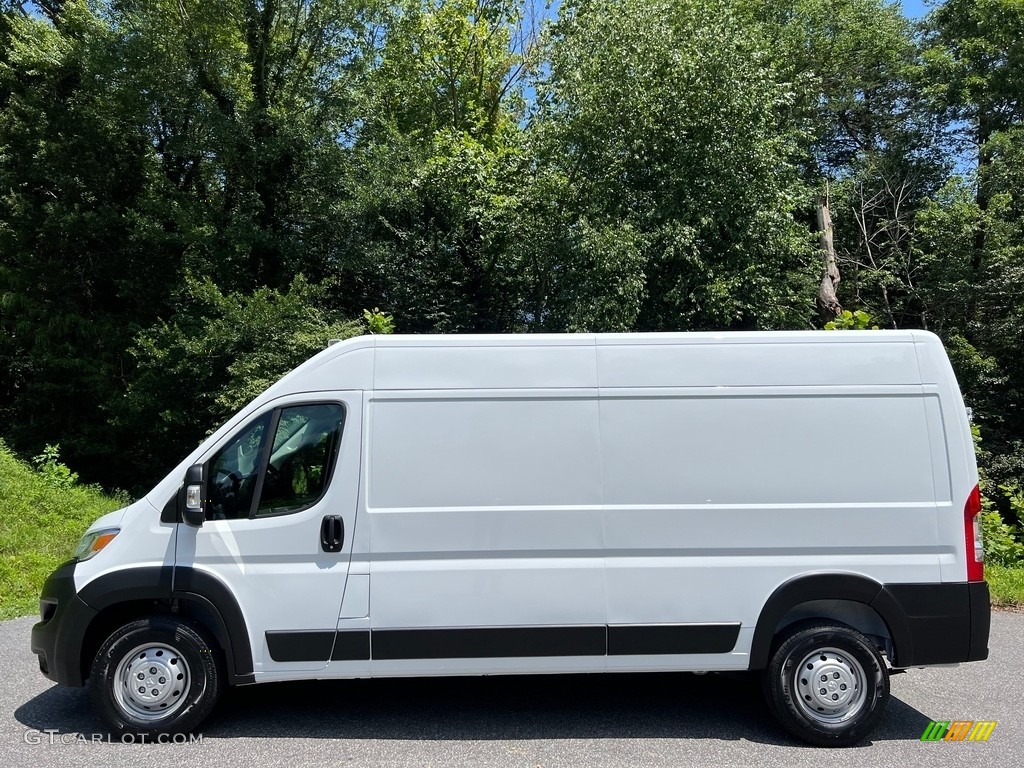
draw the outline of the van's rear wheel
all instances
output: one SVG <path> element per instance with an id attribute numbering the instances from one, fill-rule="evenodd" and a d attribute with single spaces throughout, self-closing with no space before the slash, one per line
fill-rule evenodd
<path id="1" fill-rule="evenodd" d="M 223 688 L 223 674 L 218 650 L 200 628 L 171 616 L 153 616 L 134 621 L 116 630 L 102 645 L 92 665 L 89 683 L 91 699 L 100 717 L 116 733 L 146 734 L 185 733 L 194 730 L 213 708 Z"/>
<path id="2" fill-rule="evenodd" d="M 834 622 L 802 622 L 790 628 L 778 639 L 763 680 L 765 696 L 774 715 L 791 734 L 812 744 L 826 746 L 847 746 L 860 741 L 872 730 L 883 712 L 889 696 L 888 670 L 878 651 L 867 637 L 850 627 Z"/>

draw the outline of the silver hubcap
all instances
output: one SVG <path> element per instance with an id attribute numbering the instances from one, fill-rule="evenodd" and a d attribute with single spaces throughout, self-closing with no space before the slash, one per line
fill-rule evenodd
<path id="1" fill-rule="evenodd" d="M 835 724 L 844 722 L 854 717 L 864 706 L 867 692 L 866 675 L 862 666 L 848 654 L 835 648 L 821 648 L 805 656 L 791 672 L 795 702 L 803 713 L 811 719 L 824 724 Z"/>
<path id="2" fill-rule="evenodd" d="M 145 644 L 137 647 L 123 657 L 116 670 L 113 688 L 114 697 L 119 707 L 128 715 L 138 720 L 153 721 L 163 719 L 184 705 L 191 683 L 191 679 L 188 664 L 177 649 L 163 644 Z"/>

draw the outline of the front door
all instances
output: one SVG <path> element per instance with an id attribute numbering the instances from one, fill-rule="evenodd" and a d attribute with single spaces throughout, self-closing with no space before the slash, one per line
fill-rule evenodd
<path id="1" fill-rule="evenodd" d="M 331 658 L 352 548 L 359 474 L 361 418 L 361 393 L 333 394 L 329 397 L 291 396 L 274 402 L 210 452 L 204 463 L 206 521 L 199 528 L 178 524 L 176 568 L 189 567 L 207 572 L 223 583 L 236 598 L 247 625 L 256 676 L 265 679 L 324 668 Z"/>

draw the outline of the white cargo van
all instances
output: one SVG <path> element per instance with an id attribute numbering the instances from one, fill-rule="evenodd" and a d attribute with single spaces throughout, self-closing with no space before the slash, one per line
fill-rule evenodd
<path id="1" fill-rule="evenodd" d="M 786 729 L 811 743 L 843 746 L 865 737 L 883 712 L 892 670 L 986 659 L 990 617 L 987 585 L 983 580 L 976 464 L 965 407 L 943 348 L 934 334 L 913 331 L 515 336 L 366 336 L 333 345 L 281 379 L 219 429 L 139 502 L 95 521 L 73 556 L 46 583 L 31 644 L 44 675 L 67 686 L 89 685 L 97 711 L 114 731 L 146 733 L 190 731 L 207 716 L 225 685 L 317 678 L 637 671 L 762 671 L 767 702 Z"/>

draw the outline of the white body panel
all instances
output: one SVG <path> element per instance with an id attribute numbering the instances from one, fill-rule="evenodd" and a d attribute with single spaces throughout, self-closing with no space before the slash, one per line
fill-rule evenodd
<path id="1" fill-rule="evenodd" d="M 348 409 L 340 458 L 326 496 L 312 509 L 268 519 L 209 522 L 199 529 L 178 526 L 176 564 L 205 570 L 228 586 L 246 617 L 257 680 L 334 676 L 746 668 L 756 620 L 772 592 L 794 577 L 815 573 L 857 574 L 886 585 L 965 581 L 964 503 L 977 478 L 966 414 L 952 371 L 938 338 L 923 332 L 773 333 L 422 337 L 363 337 L 330 347 L 278 382 L 210 437 L 122 520 L 123 535 L 78 572 L 83 581 L 130 561 L 174 563 L 174 526 L 151 522 L 176 491 L 188 466 L 206 460 L 255 416 L 289 402 L 342 401 Z M 727 652 L 672 653 L 403 658 L 400 651 L 384 651 L 387 631 L 421 643 L 419 632 L 456 630 L 663 627 L 672 625 L 736 627 L 736 640 Z M 327 631 L 373 632 L 373 659 L 276 663 L 266 654 L 266 631 Z M 324 514 L 344 515 L 347 533 L 344 552 L 328 555 L 318 548 L 317 533 Z"/>
<path id="2" fill-rule="evenodd" d="M 96 557 L 77 564 L 74 575 L 76 589 L 80 592 L 85 585 L 98 578 L 128 567 L 149 566 L 173 566 L 175 558 L 174 542 L 176 525 L 159 522 L 159 512 L 146 499 L 142 499 L 125 508 L 105 515 L 93 522 L 89 530 L 119 528 L 121 533 L 102 551 L 102 557 Z"/>
<path id="3" fill-rule="evenodd" d="M 200 528 L 178 525 L 176 565 L 205 571 L 227 586 L 238 602 L 246 622 L 256 675 L 283 676 L 322 669 L 327 661 L 274 661 L 268 653 L 265 632 L 319 630 L 336 626 L 343 600 L 356 525 L 356 508 L 360 469 L 362 393 L 336 392 L 328 396 L 290 395 L 272 400 L 274 408 L 316 400 L 342 403 L 346 412 L 341 444 L 333 478 L 321 500 L 312 507 L 295 513 L 256 519 L 209 520 Z M 320 546 L 321 519 L 327 514 L 340 515 L 345 521 L 347 534 L 344 548 L 338 553 L 323 552 Z M 220 446 L 211 446 L 211 451 L 200 455 L 200 461 Z"/>

